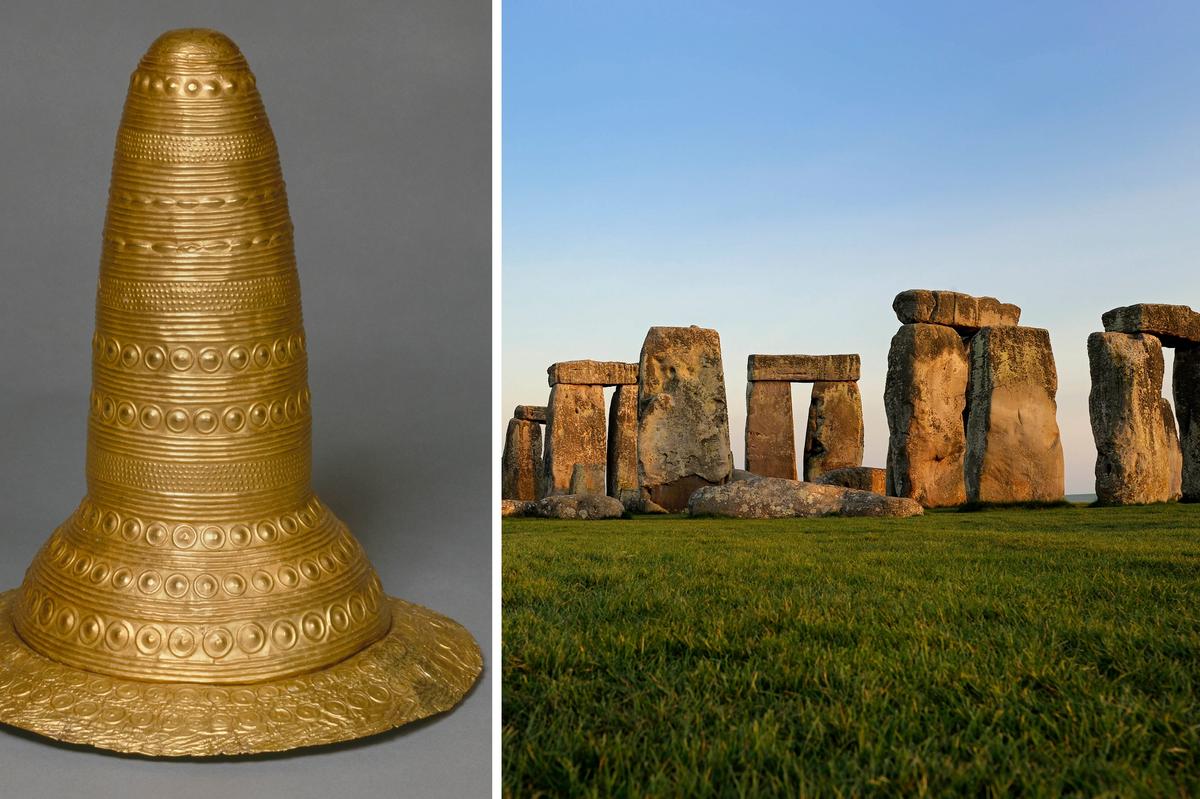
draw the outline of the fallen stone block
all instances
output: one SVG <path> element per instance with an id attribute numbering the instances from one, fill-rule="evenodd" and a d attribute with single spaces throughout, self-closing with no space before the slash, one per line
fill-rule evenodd
<path id="1" fill-rule="evenodd" d="M 880 494 L 835 486 L 773 478 L 759 477 L 699 489 L 689 498 L 688 511 L 690 516 L 717 516 L 733 518 L 778 518 L 835 516 L 903 517 L 919 515 L 923 512 L 921 505 L 912 499 L 884 496 Z"/>
<path id="2" fill-rule="evenodd" d="M 669 511 L 646 497 L 639 497 L 623 503 L 627 511 L 631 513 L 663 515 L 671 513 Z"/>
<path id="3" fill-rule="evenodd" d="M 526 501 L 506 499 L 501 499 L 501 517 L 519 517 L 525 515 L 534 502 Z"/>
<path id="4" fill-rule="evenodd" d="M 603 495 L 582 495 L 561 494 L 546 497 L 528 505 L 523 515 L 542 518 L 591 520 L 621 518 L 626 510 L 620 502 L 614 498 Z"/>

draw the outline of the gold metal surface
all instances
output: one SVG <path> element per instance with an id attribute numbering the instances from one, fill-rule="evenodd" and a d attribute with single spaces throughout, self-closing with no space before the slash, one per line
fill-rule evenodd
<path id="1" fill-rule="evenodd" d="M 358 542 L 311 491 L 311 401 L 291 224 L 275 141 L 247 62 L 232 41 L 213 30 L 168 31 L 151 46 L 131 78 L 115 150 L 98 285 L 87 459 L 88 496 L 35 557 L 19 590 L 0 595 L 0 721 L 64 740 L 154 755 L 214 755 L 276 750 L 359 737 L 448 709 L 468 690 L 482 668 L 479 651 L 469 632 L 430 611 L 388 597 Z"/>

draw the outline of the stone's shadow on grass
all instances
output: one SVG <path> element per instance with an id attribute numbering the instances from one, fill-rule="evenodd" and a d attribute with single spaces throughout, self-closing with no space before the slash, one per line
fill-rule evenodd
<path id="1" fill-rule="evenodd" d="M 1041 510 L 1071 508 L 1075 508 L 1079 506 L 1065 499 L 1051 501 L 1028 501 L 1012 503 L 969 502 L 948 510 L 961 513 L 972 513 L 984 511 L 1013 510 Z"/>
<path id="2" fill-rule="evenodd" d="M 1193 504 L 1183 500 L 1171 500 L 1162 502 L 1148 503 L 1137 505 L 1130 505 L 1118 503 L 1107 503 L 1100 499 L 1097 499 L 1085 505 L 1089 508 L 1103 508 L 1107 509 L 1130 508 L 1139 508 L 1160 507 Z"/>

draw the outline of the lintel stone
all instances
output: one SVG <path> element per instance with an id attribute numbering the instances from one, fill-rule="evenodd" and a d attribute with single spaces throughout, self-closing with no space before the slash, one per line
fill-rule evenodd
<path id="1" fill-rule="evenodd" d="M 752 382 L 768 381 L 787 382 L 837 382 L 858 381 L 860 376 L 860 356 L 856 354 L 816 355 L 773 355 L 753 354 L 748 357 L 748 380 Z"/>
<path id="2" fill-rule="evenodd" d="M 585 360 L 557 362 L 548 367 L 548 381 L 551 388 L 558 384 L 611 386 L 624 385 L 636 385 L 638 381 L 638 363 Z"/>
<path id="3" fill-rule="evenodd" d="M 1185 305 L 1176 305 L 1144 303 L 1115 308 L 1101 315 L 1105 332 L 1140 333 L 1154 335 L 1167 347 L 1200 344 L 1200 314 Z"/>
<path id="4" fill-rule="evenodd" d="M 993 297 L 978 297 L 954 291 L 911 289 L 898 293 L 893 302 L 893 309 L 900 321 L 905 324 L 920 323 L 941 325 L 951 327 L 961 333 L 971 334 L 984 327 L 1015 326 L 1019 323 L 1021 310 L 1018 306 L 1002 302 Z"/>
<path id="5" fill-rule="evenodd" d="M 513 417 L 519 420 L 535 422 L 545 424 L 547 419 L 547 410 L 546 406 L 518 405 L 514 410 Z"/>

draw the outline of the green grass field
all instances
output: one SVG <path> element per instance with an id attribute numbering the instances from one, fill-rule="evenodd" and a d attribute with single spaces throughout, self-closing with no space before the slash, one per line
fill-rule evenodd
<path id="1" fill-rule="evenodd" d="M 503 780 L 507 796 L 757 796 L 761 795 L 1200 796 L 1200 505 L 929 513 L 921 518 L 742 521 L 653 517 L 593 523 L 509 518 L 503 525 Z"/>

